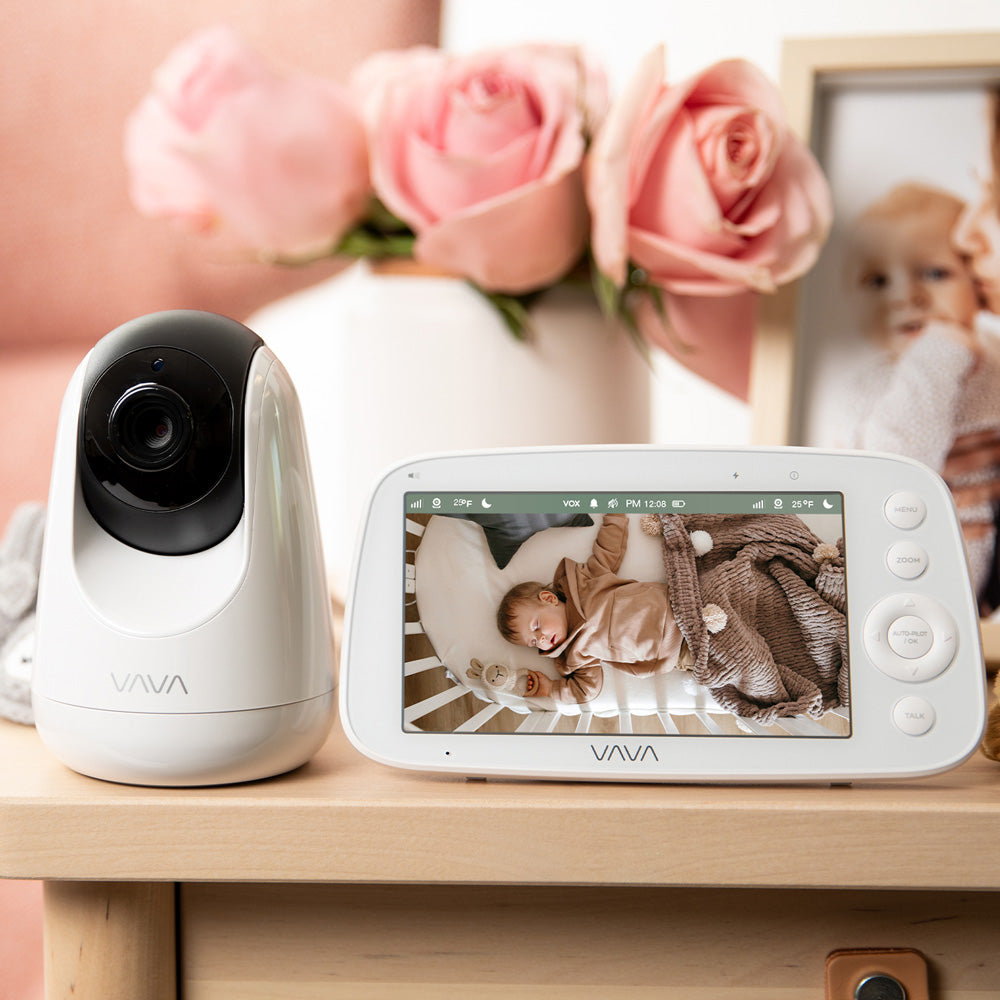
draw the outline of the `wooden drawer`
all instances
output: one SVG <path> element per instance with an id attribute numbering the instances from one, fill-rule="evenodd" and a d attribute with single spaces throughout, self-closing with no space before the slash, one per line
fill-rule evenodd
<path id="1" fill-rule="evenodd" d="M 852 947 L 913 947 L 924 953 L 932 968 L 932 996 L 939 1000 L 1000 997 L 999 893 L 607 887 L 280 885 L 188 884 L 181 889 L 181 975 L 184 1000 L 466 1000 L 721 1000 L 822 1000 L 825 958 L 834 949 Z"/>

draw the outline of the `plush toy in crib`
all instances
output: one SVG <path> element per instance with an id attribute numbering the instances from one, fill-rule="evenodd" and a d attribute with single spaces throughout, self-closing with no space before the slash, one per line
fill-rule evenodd
<path id="1" fill-rule="evenodd" d="M 522 696 L 532 696 L 533 688 L 537 682 L 532 671 L 525 668 L 514 668 L 502 663 L 493 663 L 484 666 L 478 659 L 473 658 L 465 674 L 471 679 L 479 679 L 490 689 L 496 692 Z"/>

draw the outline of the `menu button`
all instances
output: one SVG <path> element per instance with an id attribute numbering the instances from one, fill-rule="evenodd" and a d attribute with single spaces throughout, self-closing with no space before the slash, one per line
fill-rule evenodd
<path id="1" fill-rule="evenodd" d="M 926 505 L 922 498 L 916 494 L 908 491 L 895 492 L 884 504 L 884 514 L 891 525 L 902 530 L 910 530 L 920 525 L 926 516 Z"/>

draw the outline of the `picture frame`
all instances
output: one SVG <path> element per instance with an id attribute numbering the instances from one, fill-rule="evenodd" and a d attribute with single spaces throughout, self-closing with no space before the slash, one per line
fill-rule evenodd
<path id="1" fill-rule="evenodd" d="M 851 372 L 864 365 L 870 347 L 856 330 L 846 300 L 845 266 L 847 233 L 859 214 L 898 184 L 912 181 L 948 191 L 966 201 L 980 194 L 982 179 L 991 173 L 988 109 L 991 93 L 1000 92 L 1000 33 L 786 39 L 782 44 L 780 87 L 791 127 L 812 149 L 829 179 L 834 203 L 834 221 L 830 237 L 814 267 L 801 280 L 761 299 L 750 379 L 751 437 L 753 444 L 834 447 L 845 444 L 838 421 L 850 419 L 844 403 Z M 991 668 L 1000 665 L 1000 623 L 982 621 L 984 652 Z"/>

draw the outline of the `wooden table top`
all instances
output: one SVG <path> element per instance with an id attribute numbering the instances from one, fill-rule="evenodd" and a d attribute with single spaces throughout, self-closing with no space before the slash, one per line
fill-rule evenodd
<path id="1" fill-rule="evenodd" d="M 1000 889 L 1000 766 L 977 754 L 956 770 L 931 778 L 840 787 L 799 785 L 745 786 L 615 784 L 498 780 L 478 781 L 392 770 L 357 754 L 337 727 L 314 761 L 286 776 L 250 784 L 206 789 L 154 789 L 111 784 L 74 774 L 48 754 L 33 729 L 0 720 L 0 877 L 103 880 L 605 884 L 844 888 L 919 888 Z"/>

